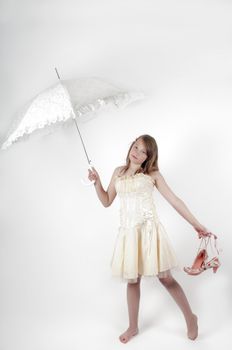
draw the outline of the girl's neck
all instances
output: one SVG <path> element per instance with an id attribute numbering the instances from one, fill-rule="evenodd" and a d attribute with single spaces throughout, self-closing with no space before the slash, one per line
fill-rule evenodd
<path id="1" fill-rule="evenodd" d="M 142 167 L 139 165 L 134 164 L 136 165 L 132 164 L 130 164 L 130 165 L 127 171 L 128 173 L 133 175 L 134 173 L 135 175 L 136 171 L 140 169 Z"/>

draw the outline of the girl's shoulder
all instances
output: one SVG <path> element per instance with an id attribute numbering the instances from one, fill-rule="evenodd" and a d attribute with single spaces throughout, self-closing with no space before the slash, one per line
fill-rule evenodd
<path id="1" fill-rule="evenodd" d="M 115 168 L 116 176 L 119 176 L 123 174 L 123 170 L 125 169 L 125 165 L 123 166 L 119 166 Z"/>
<path id="2" fill-rule="evenodd" d="M 147 175 L 150 175 L 154 180 L 158 180 L 156 179 L 158 178 L 160 174 L 159 170 L 154 170 L 156 171 L 152 171 L 152 172 Z"/>

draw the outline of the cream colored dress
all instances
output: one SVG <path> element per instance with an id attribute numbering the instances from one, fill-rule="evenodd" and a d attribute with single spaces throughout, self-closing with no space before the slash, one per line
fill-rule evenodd
<path id="1" fill-rule="evenodd" d="M 154 185 L 152 177 L 146 174 L 138 173 L 137 174 L 128 176 L 116 176 L 115 183 L 115 188 L 120 200 L 120 224 L 114 247 L 113 255 L 111 261 L 112 276 L 116 276 L 121 277 L 122 281 L 133 283 L 137 281 L 138 276 L 154 276 L 165 277 L 170 274 L 170 268 L 179 267 L 179 263 L 165 230 L 157 215 L 156 209 L 153 196 L 154 189 Z"/>

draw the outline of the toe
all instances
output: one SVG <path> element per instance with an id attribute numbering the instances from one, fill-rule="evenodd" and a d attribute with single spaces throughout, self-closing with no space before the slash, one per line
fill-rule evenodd
<path id="1" fill-rule="evenodd" d="M 128 330 L 119 336 L 120 341 L 124 343 L 128 342 L 132 337 L 138 333 L 138 329 L 134 330 Z"/>
<path id="2" fill-rule="evenodd" d="M 119 338 L 121 342 L 125 343 L 129 340 L 128 339 L 125 335 L 121 335 Z"/>

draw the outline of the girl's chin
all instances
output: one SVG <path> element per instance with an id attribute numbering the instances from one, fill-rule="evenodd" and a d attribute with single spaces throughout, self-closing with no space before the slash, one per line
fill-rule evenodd
<path id="1" fill-rule="evenodd" d="M 133 164 L 137 166 L 140 165 L 141 167 L 141 163 L 140 163 L 134 159 L 132 158 L 130 162 L 132 163 L 130 164 Z"/>

